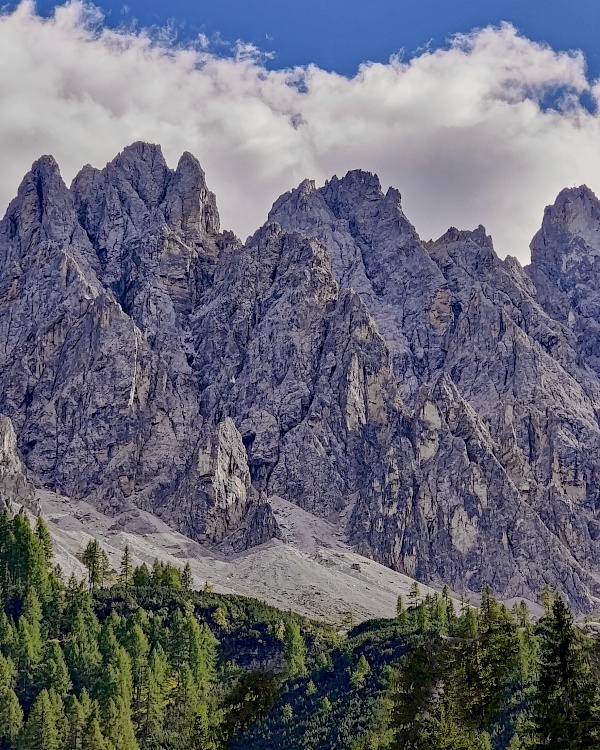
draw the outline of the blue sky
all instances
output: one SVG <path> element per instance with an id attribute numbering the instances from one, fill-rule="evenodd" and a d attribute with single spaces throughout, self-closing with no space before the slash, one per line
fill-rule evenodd
<path id="1" fill-rule="evenodd" d="M 585 53 L 591 77 L 600 76 L 600 2 L 596 0 L 409 0 L 174 0 L 167 2 L 151 0 L 102 0 L 94 3 L 105 11 L 107 24 L 114 26 L 136 19 L 142 26 L 163 25 L 172 20 L 181 40 L 188 40 L 202 32 L 211 38 L 218 33 L 226 41 L 241 39 L 275 55 L 266 67 L 277 68 L 314 63 L 322 68 L 353 76 L 360 63 L 367 60 L 385 62 L 402 48 L 408 57 L 424 45 L 442 46 L 451 34 L 505 21 L 512 22 L 524 35 L 535 41 L 545 41 L 556 50 L 581 49 Z M 40 0 L 37 5 L 41 13 L 48 14 L 57 3 Z"/>

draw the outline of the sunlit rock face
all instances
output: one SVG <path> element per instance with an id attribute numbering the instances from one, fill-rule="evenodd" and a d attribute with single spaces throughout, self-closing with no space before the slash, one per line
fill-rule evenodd
<path id="1" fill-rule="evenodd" d="M 600 207 L 587 187 L 561 193 L 532 244 L 532 265 L 524 270 L 514 258 L 499 260 L 483 227 L 468 232 L 452 228 L 436 242 L 423 243 L 403 212 L 398 191 L 382 192 L 376 176 L 357 170 L 318 189 L 309 180 L 276 201 L 267 222 L 245 245 L 220 227 L 216 201 L 194 156 L 184 153 L 175 171 L 167 167 L 159 147 L 136 142 L 101 170 L 85 167 L 67 189 L 51 156 L 36 161 L 0 225 L 0 412 L 11 419 L 10 455 L 21 455 L 33 482 L 115 513 L 136 508 L 151 511 L 196 540 L 236 553 L 281 536 L 268 498 L 278 496 L 336 524 L 360 552 L 413 576 L 475 591 L 488 582 L 501 596 L 536 598 L 546 582 L 564 592 L 578 610 L 590 611 L 600 593 L 594 577 L 600 568 L 598 374 Z M 0 490 L 8 481 L 4 453 L 0 457 Z"/>

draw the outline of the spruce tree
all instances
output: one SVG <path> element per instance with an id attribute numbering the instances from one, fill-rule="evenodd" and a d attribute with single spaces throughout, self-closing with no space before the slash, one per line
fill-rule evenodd
<path id="1" fill-rule="evenodd" d="M 122 556 L 119 577 L 119 582 L 127 591 L 133 584 L 133 569 L 129 547 L 130 546 L 126 545 Z"/>
<path id="2" fill-rule="evenodd" d="M 539 627 L 540 650 L 539 676 L 534 699 L 534 728 L 537 747 L 555 750 L 589 750 L 600 747 L 600 721 L 598 683 L 593 673 L 583 648 L 582 637 L 575 631 L 571 613 L 561 597 L 555 596 L 550 613 L 540 620 Z"/>
<path id="3" fill-rule="evenodd" d="M 76 696 L 72 694 L 66 697 L 65 706 L 65 713 L 67 724 L 67 728 L 65 744 L 65 750 L 80 750 L 82 747 L 82 738 L 89 715 L 84 708 Z M 87 692 L 83 689 L 80 698 L 84 693 L 87 699 Z"/>
<path id="4" fill-rule="evenodd" d="M 57 717 L 47 690 L 42 690 L 32 706 L 21 736 L 21 747 L 28 750 L 60 750 L 61 747 L 57 727 Z"/>
<path id="5" fill-rule="evenodd" d="M 191 591 L 193 587 L 193 578 L 189 561 L 187 561 L 185 566 L 181 575 L 181 584 L 182 588 L 186 591 Z"/>
<path id="6" fill-rule="evenodd" d="M 405 616 L 405 608 L 402 596 L 399 594 L 397 598 L 396 605 L 396 615 L 398 619 L 402 620 Z"/>
<path id="7" fill-rule="evenodd" d="M 57 640 L 52 640 L 46 644 L 42 661 L 39 667 L 39 673 L 37 681 L 41 689 L 54 689 L 61 698 L 65 698 L 72 686 L 68 670 L 61 647 Z"/>
<path id="8" fill-rule="evenodd" d="M 92 717 L 85 727 L 82 737 L 81 750 L 112 750 L 112 745 L 105 738 L 103 734 L 98 720 L 96 717 Z"/>
<path id="9" fill-rule="evenodd" d="M 180 738 L 183 747 L 189 746 L 196 716 L 198 712 L 200 703 L 198 688 L 191 670 L 187 664 L 182 666 L 179 682 L 172 694 L 172 699 L 169 706 L 165 726 L 169 733 L 176 737 Z"/>
<path id="10" fill-rule="evenodd" d="M 123 647 L 119 646 L 111 657 L 111 661 L 103 668 L 102 679 L 103 715 L 106 738 L 112 742 L 116 750 L 138 750 L 132 719 L 132 685 L 131 662 L 129 656 Z"/>
<path id="11" fill-rule="evenodd" d="M 168 688 L 167 684 L 168 670 L 168 664 L 163 652 L 159 649 L 155 649 L 150 656 L 147 667 L 146 678 L 145 700 L 143 714 L 143 720 L 140 733 L 141 737 L 141 747 L 147 749 L 160 747 L 164 736 L 165 700 Z"/>
<path id="12" fill-rule="evenodd" d="M 82 555 L 81 559 L 88 570 L 88 582 L 89 588 L 92 593 L 99 587 L 103 585 L 104 581 L 109 565 L 108 557 L 96 539 L 92 539 L 86 547 Z"/>
<path id="13" fill-rule="evenodd" d="M 13 744 L 22 726 L 23 720 L 23 712 L 16 694 L 14 690 L 16 677 L 16 670 L 10 658 L 5 658 L 0 651 L 0 747 Z"/>
<path id="14" fill-rule="evenodd" d="M 65 645 L 65 656 L 69 671 L 75 690 L 78 691 L 85 687 L 89 688 L 94 682 L 99 670 L 101 659 L 97 644 L 98 634 L 100 629 L 96 617 L 92 612 L 80 611 L 76 617 L 71 630 L 67 637 Z"/>
<path id="15" fill-rule="evenodd" d="M 138 713 L 140 709 L 142 698 L 142 689 L 146 678 L 147 660 L 150 648 L 149 642 L 139 624 L 134 623 L 129 630 L 127 634 L 126 647 L 131 660 L 132 685 L 133 693 L 133 708 L 134 714 Z"/>
<path id="16" fill-rule="evenodd" d="M 409 601 L 411 607 L 415 607 L 419 601 L 421 597 L 421 593 L 420 588 L 418 582 L 414 581 L 410 588 L 408 596 Z"/>
<path id="17" fill-rule="evenodd" d="M 41 544 L 41 548 L 47 565 L 50 565 L 53 555 L 53 546 L 51 537 L 46 524 L 42 516 L 39 516 L 36 522 L 35 533 Z"/>
<path id="18" fill-rule="evenodd" d="M 144 563 L 140 566 L 135 568 L 133 574 L 133 586 L 138 587 L 144 587 L 150 585 L 150 573 L 146 564 Z"/>
<path id="19" fill-rule="evenodd" d="M 61 697 L 53 688 L 48 691 L 49 698 L 52 706 L 55 719 L 55 724 L 57 732 L 59 748 L 64 748 L 64 747 L 68 733 L 68 724 L 65 713 L 65 709 L 63 701 Z"/>
<path id="20" fill-rule="evenodd" d="M 30 701 L 37 691 L 35 682 L 36 670 L 41 659 L 42 649 L 42 643 L 39 626 L 32 625 L 22 616 L 18 622 L 16 642 L 13 651 L 18 674 L 17 685 L 17 693 L 27 708 Z"/>

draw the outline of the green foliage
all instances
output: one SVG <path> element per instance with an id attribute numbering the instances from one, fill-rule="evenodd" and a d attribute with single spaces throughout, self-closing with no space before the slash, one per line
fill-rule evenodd
<path id="1" fill-rule="evenodd" d="M 277 746 L 285 750 L 521 750 L 549 748 L 574 750 L 600 748 L 599 644 L 579 633 L 562 598 L 544 592 L 545 617 L 533 625 L 523 602 L 509 610 L 484 589 L 479 610 L 464 603 L 457 615 L 448 589 L 423 596 L 415 583 L 405 604 L 400 597 L 395 619 L 366 621 L 342 636 L 330 628 L 250 599 L 192 590 L 191 569 L 158 562 L 133 568 L 127 548 L 117 581 L 108 586 L 106 554 L 94 539 L 86 548 L 87 585 L 72 577 L 66 584 L 59 569 L 52 569 L 52 551 L 46 526 L 39 518 L 33 531 L 26 516 L 0 516 L 0 750 L 266 750 Z"/>
<path id="2" fill-rule="evenodd" d="M 291 621 L 287 623 L 285 630 L 285 653 L 289 678 L 293 679 L 305 675 L 306 671 L 305 663 L 306 651 L 305 643 L 300 631 L 298 623 Z"/>
<path id="3" fill-rule="evenodd" d="M 44 689 L 36 699 L 31 709 L 22 733 L 20 744 L 24 750 L 60 750 L 61 746 L 58 724 L 59 717 L 47 690 Z"/>
<path id="4" fill-rule="evenodd" d="M 108 571 L 109 565 L 108 557 L 96 539 L 91 539 L 80 558 L 88 570 L 88 586 L 93 593 L 97 587 L 101 587 L 104 583 L 104 580 Z"/>
<path id="5" fill-rule="evenodd" d="M 353 686 L 358 687 L 363 685 L 366 677 L 370 671 L 370 666 L 364 654 L 361 654 L 357 664 L 351 674 L 351 682 Z"/>
<path id="6" fill-rule="evenodd" d="M 581 636 L 574 629 L 571 614 L 561 597 L 555 597 L 539 624 L 540 655 L 539 660 L 539 675 L 533 700 L 533 731 L 536 747 L 575 750 L 600 747 L 600 701 L 598 680 L 592 671 L 589 659 L 585 652 Z"/>
<path id="7" fill-rule="evenodd" d="M 129 547 L 130 546 L 126 545 L 122 556 L 119 577 L 119 582 L 127 591 L 133 584 L 133 569 Z"/>

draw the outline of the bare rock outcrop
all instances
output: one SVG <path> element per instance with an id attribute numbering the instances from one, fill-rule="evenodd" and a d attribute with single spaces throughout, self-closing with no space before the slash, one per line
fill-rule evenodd
<path id="1" fill-rule="evenodd" d="M 0 409 L 15 427 L 0 426 L 9 437 L 12 473 L 0 473 L 0 491 L 26 492 L 25 472 L 16 469 L 15 439 L 31 478 L 39 485 L 93 504 L 125 520 L 147 510 L 196 540 L 236 554 L 281 535 L 267 498 L 278 496 L 336 524 L 362 553 L 417 578 L 474 590 L 489 582 L 500 595 L 535 598 L 546 582 L 564 592 L 579 611 L 591 611 L 600 596 L 600 500 L 599 353 L 600 204 L 586 187 L 561 193 L 532 244 L 532 265 L 524 270 L 514 258 L 499 259 L 483 226 L 471 231 L 450 230 L 435 242 L 423 243 L 404 214 L 397 190 L 382 192 L 377 176 L 356 170 L 317 189 L 309 180 L 275 202 L 267 223 L 244 244 L 220 227 L 215 198 L 196 159 L 185 152 L 175 170 L 169 169 L 158 146 L 136 142 L 101 170 L 86 166 L 67 189 L 51 156 L 35 162 L 0 225 Z"/>
<path id="2" fill-rule="evenodd" d="M 37 512 L 34 489 L 27 477 L 25 469 L 18 452 L 16 435 L 11 422 L 7 417 L 0 415 L 0 512 L 10 511 L 13 502 Z"/>

